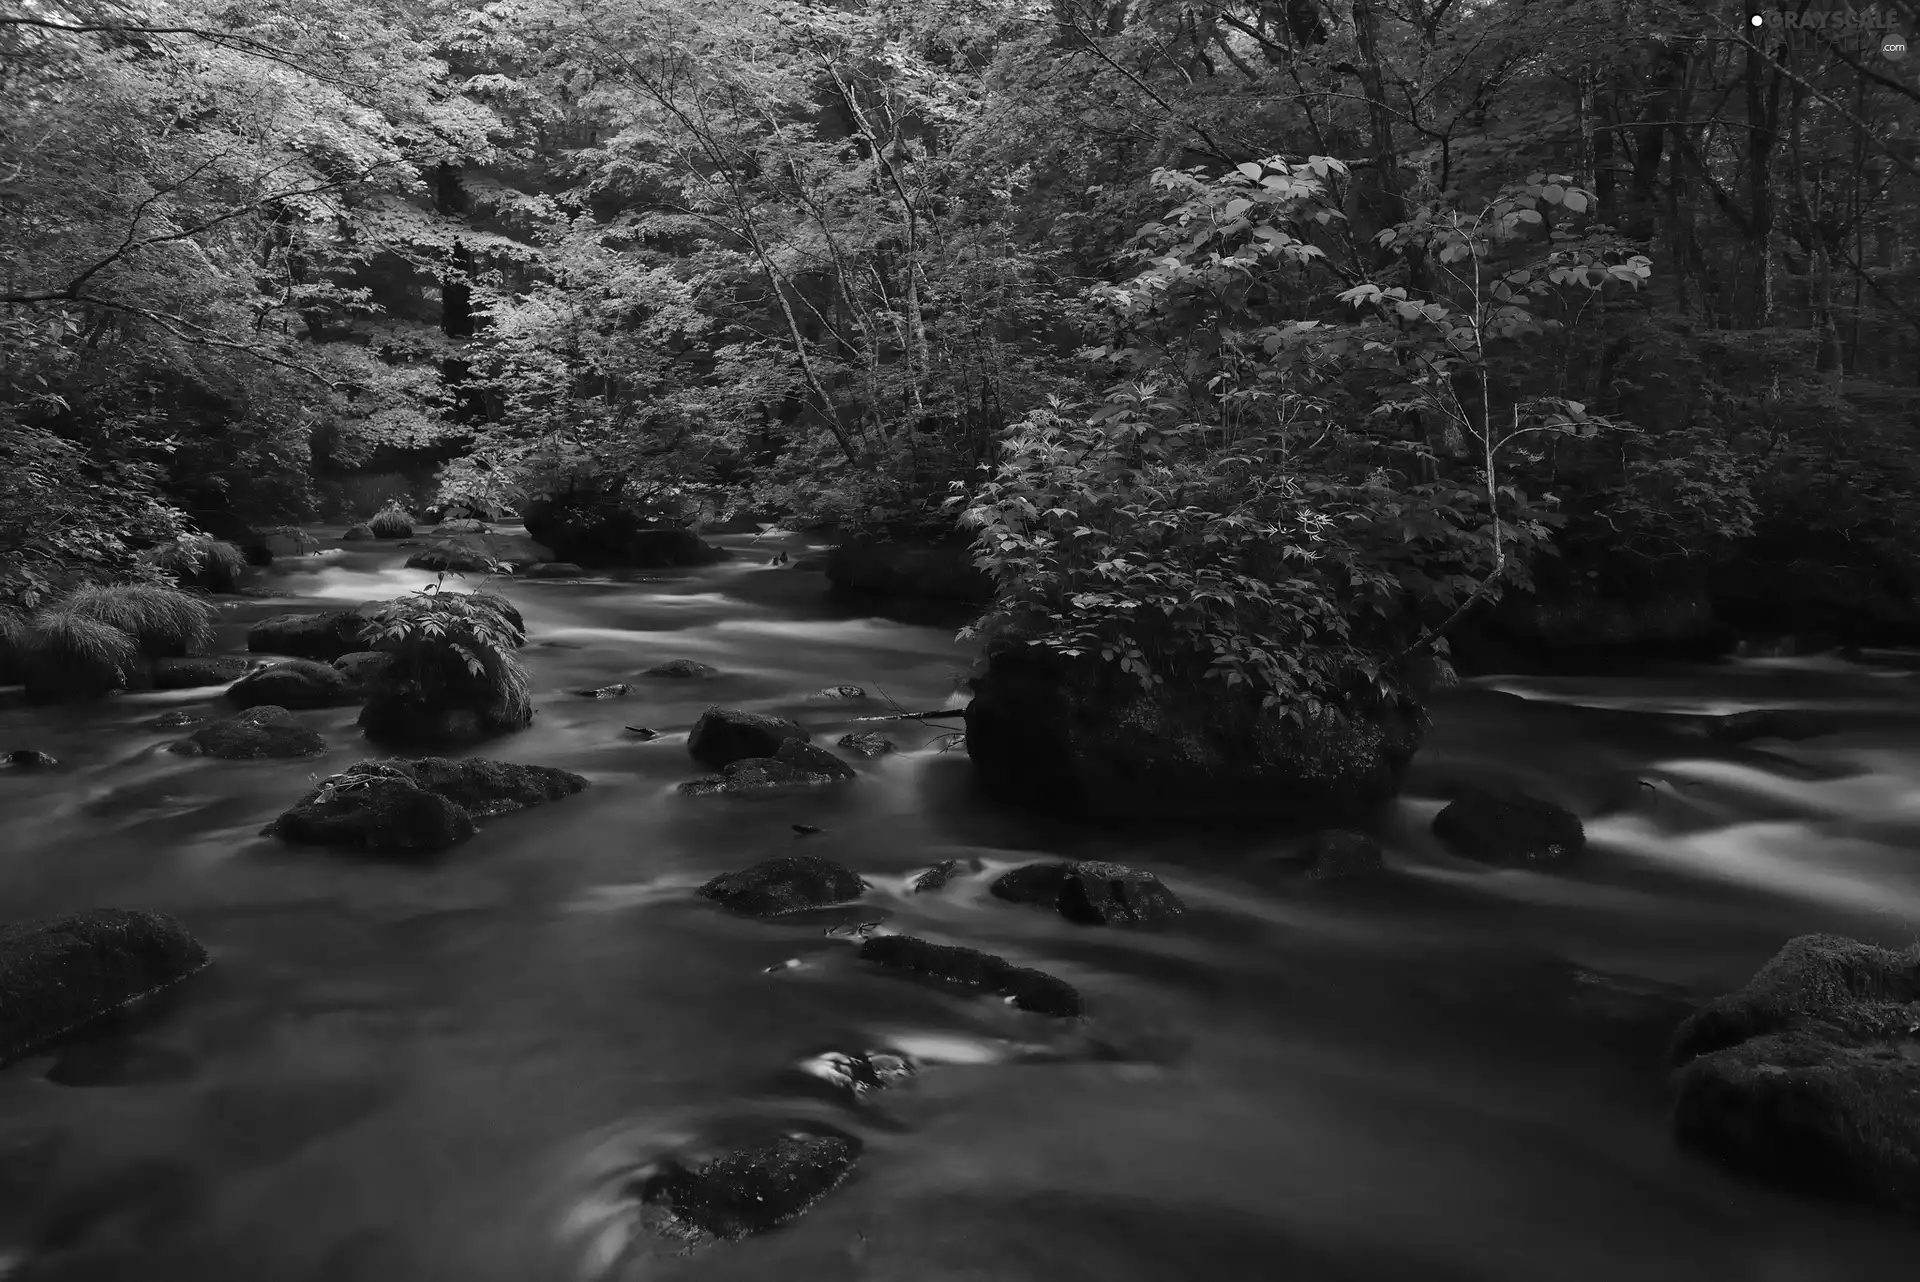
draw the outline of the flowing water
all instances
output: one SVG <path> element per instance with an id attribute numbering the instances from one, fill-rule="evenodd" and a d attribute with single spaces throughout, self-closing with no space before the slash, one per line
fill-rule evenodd
<path id="1" fill-rule="evenodd" d="M 1106 830 L 1021 817 L 980 799 L 942 723 L 882 726 L 902 747 L 843 788 L 777 798 L 683 798 L 686 728 L 715 702 L 795 715 L 827 743 L 891 705 L 806 697 L 847 682 L 913 710 L 946 706 L 971 656 L 946 618 L 900 622 L 830 599 L 818 574 L 767 566 L 768 542 L 730 536 L 738 560 L 646 581 L 506 584 L 528 621 L 538 720 L 487 754 L 582 772 L 588 793 L 487 824 L 476 839 L 432 864 L 377 863 L 278 845 L 258 830 L 319 777 L 364 756 L 348 709 L 301 714 L 333 747 L 317 761 L 240 763 L 173 757 L 146 720 L 216 692 L 140 693 L 81 708 L 0 710 L 0 747 L 51 751 L 59 771 L 0 773 L 0 901 L 14 918 L 114 905 L 175 913 L 208 944 L 217 964 L 157 1002 L 0 1074 L 0 1278 L 166 1282 L 621 1282 L 644 1278 L 901 1282 L 1161 1282 L 1172 1279 L 1833 1282 L 1912 1276 L 1920 1231 L 1893 1218 L 1755 1189 L 1669 1143 L 1662 1046 L 1690 1002 L 1736 987 L 1790 935 L 1828 930 L 1901 946 L 1920 934 L 1920 678 L 1901 659 L 1754 661 L 1605 678 L 1480 680 L 1442 700 L 1405 796 L 1381 821 L 1391 873 L 1369 882 L 1307 883 L 1292 870 L 1300 833 L 1135 825 Z M 636 1250 L 630 1182 L 662 1156 L 697 1156 L 796 1126 L 838 1128 L 865 1143 L 856 1174 L 801 1221 L 764 1237 L 679 1260 Z M 1081 1028 L 862 970 L 836 926 L 880 918 L 903 931 L 983 948 L 1070 979 L 1092 1011 Z M 1451 784 L 1516 783 L 1585 817 L 1593 849 L 1567 872 L 1489 871 L 1443 855 L 1425 829 Z M 1034 858 L 1100 856 L 1155 870 L 1189 902 L 1185 925 L 1164 934 L 1085 929 L 984 894 L 995 870 Z M 858 907 L 775 923 L 733 918 L 692 894 L 708 876 L 797 848 L 843 860 L 877 885 Z M 223 637 L 235 647 L 251 619 L 296 606 L 346 605 L 420 586 L 397 550 L 334 545 L 265 577 L 282 598 L 229 603 Z M 1765 707 L 1830 709 L 1844 731 L 1797 745 L 1711 746 L 1637 714 Z M 883 1048 L 916 1056 L 919 1075 L 858 1105 L 797 1070 L 819 1053 Z M 906 895 L 908 874 L 950 857 L 979 867 L 938 895 Z M 706 682 L 638 678 L 644 667 L 684 656 L 721 670 Z M 634 680 L 633 697 L 588 701 L 565 690 Z"/>

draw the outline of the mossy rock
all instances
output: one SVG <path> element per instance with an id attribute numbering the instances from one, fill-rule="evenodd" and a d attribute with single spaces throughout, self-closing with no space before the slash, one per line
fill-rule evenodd
<path id="1" fill-rule="evenodd" d="M 42 923 L 10 927 L 0 933 L 0 1064 L 10 1063 L 41 1046 L 136 999 L 171 985 L 209 965 L 209 954 L 180 922 L 162 914 L 112 909 L 97 909 Z"/>
<path id="2" fill-rule="evenodd" d="M 823 857 L 797 854 L 777 856 L 738 872 L 717 876 L 701 887 L 699 894 L 737 912 L 754 917 L 768 917 L 850 902 L 861 897 L 867 888 L 864 879 L 849 869 Z"/>
<path id="3" fill-rule="evenodd" d="M 182 755 L 201 755 L 228 760 L 308 757 L 325 753 L 327 746 L 323 737 L 301 723 L 284 707 L 256 706 L 238 716 L 201 726 L 187 738 L 172 745 L 170 751 Z"/>
<path id="4" fill-rule="evenodd" d="M 445 851 L 473 837 L 479 821 L 577 794 L 589 785 L 582 776 L 551 768 L 473 759 L 418 758 L 359 762 L 320 784 L 270 825 L 266 832 L 290 843 L 334 847 L 381 855 L 431 854 Z"/>
<path id="5" fill-rule="evenodd" d="M 689 754 L 702 764 L 717 768 L 748 758 L 772 758 L 787 739 L 810 742 L 810 733 L 791 719 L 715 706 L 700 716 L 688 737 Z"/>
<path id="6" fill-rule="evenodd" d="M 242 708 L 269 706 L 298 709 L 312 709 L 345 706 L 358 702 L 358 695 L 344 674 L 328 664 L 306 659 L 292 659 L 264 666 L 247 673 L 227 689 L 224 697 L 235 706 Z"/>
<path id="7" fill-rule="evenodd" d="M 1794 938 L 1740 990 L 1709 1004 L 1681 1024 L 1670 1051 L 1675 1073 L 1674 1128 L 1680 1141 L 1752 1177 L 1783 1187 L 1888 1206 L 1920 1216 L 1920 947 L 1897 952 L 1841 937 L 1816 935 Z"/>

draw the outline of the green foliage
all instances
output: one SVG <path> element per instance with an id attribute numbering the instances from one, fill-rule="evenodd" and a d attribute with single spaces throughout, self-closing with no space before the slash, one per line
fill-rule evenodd
<path id="1" fill-rule="evenodd" d="M 228 593 L 235 591 L 247 565 L 244 554 L 234 544 L 202 535 L 193 534 L 181 536 L 146 553 L 145 557 L 184 586 L 204 588 L 209 591 Z"/>
<path id="2" fill-rule="evenodd" d="M 437 586 L 390 601 L 372 615 L 368 635 L 371 648 L 395 656 L 395 662 L 380 678 L 381 689 L 430 707 L 474 708 L 493 729 L 520 729 L 532 719 L 530 681 L 515 652 L 525 641 L 525 630 L 507 599 L 489 592 L 450 593 Z"/>

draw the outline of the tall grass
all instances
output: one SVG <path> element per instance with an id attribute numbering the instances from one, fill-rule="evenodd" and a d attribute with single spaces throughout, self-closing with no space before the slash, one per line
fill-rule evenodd
<path id="1" fill-rule="evenodd" d="M 147 553 L 152 562 L 175 577 L 182 586 L 197 586 L 216 592 L 232 592 L 237 588 L 238 582 L 247 565 L 247 558 L 238 546 L 204 535 L 184 535 Z"/>
<path id="2" fill-rule="evenodd" d="M 373 516 L 368 524 L 376 536 L 383 539 L 408 537 L 412 532 L 412 517 L 396 503 L 389 503 Z"/>
<path id="3" fill-rule="evenodd" d="M 23 679 L 30 625 L 25 615 L 12 607 L 0 606 L 0 684 L 14 684 Z"/>
<path id="4" fill-rule="evenodd" d="M 26 628 L 24 673 L 29 696 L 42 701 L 100 697 L 128 683 L 141 661 L 140 648 L 133 636 L 118 627 L 63 605 L 37 613 Z"/>
<path id="5" fill-rule="evenodd" d="M 208 603 L 172 587 L 147 584 L 121 584 L 113 585 L 87 585 L 71 590 L 48 611 L 91 620 L 117 629 L 133 639 L 139 653 L 151 657 L 178 657 L 205 652 L 213 644 L 215 611 Z"/>

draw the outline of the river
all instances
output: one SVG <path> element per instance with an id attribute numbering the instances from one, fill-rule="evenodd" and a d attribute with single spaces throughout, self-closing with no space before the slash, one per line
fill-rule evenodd
<path id="1" fill-rule="evenodd" d="M 633 1282 L 639 1278 L 810 1282 L 1166 1282 L 1173 1279 L 1852 1282 L 1912 1275 L 1920 1226 L 1751 1187 L 1670 1143 L 1661 1050 L 1689 1003 L 1739 986 L 1790 935 L 1827 930 L 1900 946 L 1920 935 L 1920 681 L 1913 658 L 1760 660 L 1587 678 L 1481 678 L 1441 698 L 1405 795 L 1381 821 L 1390 871 L 1370 881 L 1306 883 L 1287 868 L 1299 833 L 1141 824 L 1106 830 L 1027 818 L 983 801 L 940 725 L 882 726 L 902 747 L 841 788 L 784 798 L 684 797 L 686 728 L 716 702 L 794 715 L 828 744 L 887 702 L 823 703 L 808 693 L 849 682 L 913 710 L 945 706 L 972 655 L 949 618 L 891 619 L 830 599 L 819 574 L 768 565 L 775 545 L 724 535 L 737 560 L 645 581 L 505 582 L 528 622 L 537 722 L 481 754 L 579 771 L 594 784 L 584 795 L 501 819 L 435 864 L 379 863 L 279 845 L 258 830 L 311 784 L 362 756 L 351 708 L 299 714 L 332 744 L 316 761 L 240 763 L 176 757 L 146 720 L 217 692 L 141 693 L 76 708 L 0 710 L 0 747 L 50 751 L 59 771 L 0 773 L 0 900 L 13 918 L 113 905 L 174 913 L 209 946 L 216 965 L 155 1003 L 0 1074 L 0 1278 L 38 1282 Z M 631 1176 L 663 1154 L 706 1151 L 789 1124 L 838 1127 L 865 1142 L 856 1174 L 798 1223 L 682 1260 L 632 1254 Z M 881 916 L 899 930 L 983 948 L 1069 979 L 1088 998 L 1083 1029 L 863 970 L 828 926 Z M 1425 829 L 1450 783 L 1513 782 L 1581 813 L 1593 847 L 1564 872 L 1488 871 L 1446 856 Z M 984 894 L 997 869 L 1054 856 L 1107 858 L 1157 871 L 1190 905 L 1183 927 L 1158 934 L 1082 928 Z M 692 895 L 709 876 L 798 848 L 844 861 L 878 886 L 859 907 L 777 924 L 732 917 Z M 276 598 L 226 599 L 224 642 L 267 613 L 392 596 L 432 577 L 400 568 L 404 550 L 335 542 L 261 574 Z M 1803 743 L 1718 747 L 1658 732 L 1631 711 L 1730 711 L 1754 707 L 1825 708 L 1844 729 Z M 917 1054 L 921 1073 L 858 1108 L 793 1070 L 819 1052 L 886 1047 Z M 719 668 L 709 681 L 642 681 L 625 700 L 570 696 L 678 657 Z M 907 874 L 953 856 L 981 867 L 940 895 L 905 895 Z"/>

